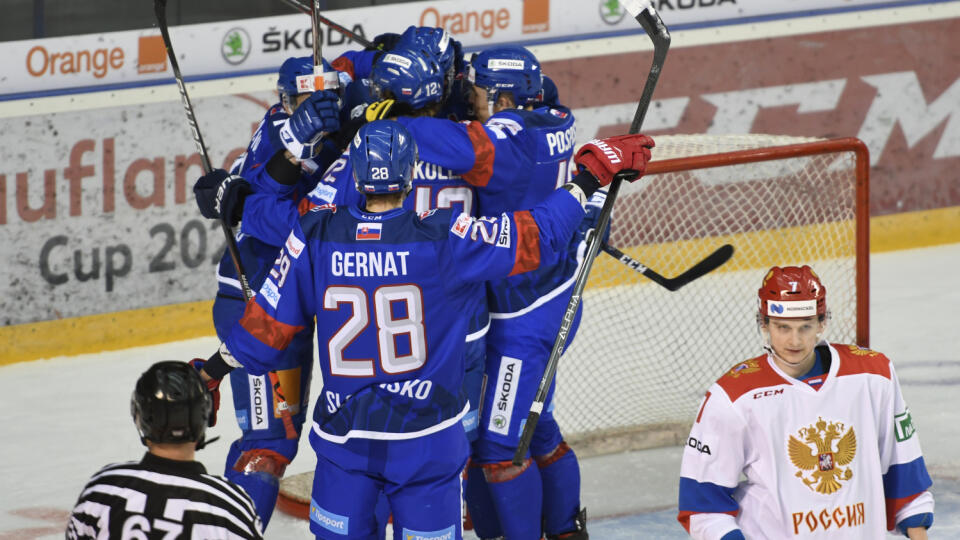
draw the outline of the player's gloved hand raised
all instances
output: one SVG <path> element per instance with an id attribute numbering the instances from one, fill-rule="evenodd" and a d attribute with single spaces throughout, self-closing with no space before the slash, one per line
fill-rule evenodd
<path id="1" fill-rule="evenodd" d="M 300 104 L 289 118 L 284 121 L 279 130 L 280 137 L 284 146 L 295 158 L 302 160 L 312 158 L 318 149 L 322 137 L 339 129 L 339 98 L 336 93 L 329 91 L 316 91 Z"/>
<path id="2" fill-rule="evenodd" d="M 245 198 L 253 192 L 249 183 L 240 176 L 232 175 L 222 169 L 215 169 L 198 179 L 193 188 L 198 207 L 205 218 L 218 219 L 222 216 L 229 226 L 233 227 L 241 220 Z"/>
<path id="3" fill-rule="evenodd" d="M 606 139 L 594 139 L 583 145 L 576 155 L 575 162 L 580 166 L 585 168 L 597 179 L 601 186 L 609 185 L 616 174 L 622 171 L 633 171 L 622 178 L 629 181 L 635 180 L 644 174 L 647 162 L 651 159 L 651 150 L 655 145 L 653 139 L 648 136 L 639 134 L 614 136 Z"/>
<path id="4" fill-rule="evenodd" d="M 387 99 L 375 102 L 368 105 L 365 111 L 365 118 L 367 122 L 383 119 L 388 117 L 391 110 L 395 103 L 395 99 Z"/>
<path id="5" fill-rule="evenodd" d="M 218 411 L 220 404 L 220 392 L 219 387 L 222 379 L 211 379 L 204 382 L 211 394 L 213 407 L 208 422 L 208 426 L 212 427 L 216 425 Z M 199 358 L 194 358 L 188 363 L 199 372 L 202 370 L 206 360 Z"/>
<path id="6" fill-rule="evenodd" d="M 401 38 L 401 34 L 393 33 L 383 33 L 374 37 L 372 44 L 365 49 L 369 50 L 388 51 L 393 49 Z"/>

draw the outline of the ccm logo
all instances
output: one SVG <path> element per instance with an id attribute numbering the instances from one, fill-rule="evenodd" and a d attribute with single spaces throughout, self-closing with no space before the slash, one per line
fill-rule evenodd
<path id="1" fill-rule="evenodd" d="M 757 392 L 752 395 L 753 399 L 759 399 L 765 397 L 779 395 L 784 393 L 784 390 L 781 388 L 776 390 L 769 390 L 761 392 Z"/>

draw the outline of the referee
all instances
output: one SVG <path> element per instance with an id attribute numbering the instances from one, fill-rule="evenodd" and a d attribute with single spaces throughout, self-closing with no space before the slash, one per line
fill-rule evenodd
<path id="1" fill-rule="evenodd" d="M 262 539 L 262 526 L 249 496 L 238 486 L 220 476 L 209 475 L 202 464 L 194 460 L 196 450 L 203 447 L 205 430 L 213 408 L 211 396 L 194 368 L 187 363 L 176 361 L 163 361 L 155 364 L 141 375 L 131 399 L 131 412 L 142 441 L 148 449 L 142 460 L 108 465 L 95 474 L 84 488 L 72 512 L 66 531 L 67 539 L 106 538 L 151 538 Z"/>

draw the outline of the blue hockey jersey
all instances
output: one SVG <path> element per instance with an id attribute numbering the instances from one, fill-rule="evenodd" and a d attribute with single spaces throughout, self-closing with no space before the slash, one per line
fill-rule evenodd
<path id="1" fill-rule="evenodd" d="M 529 207 L 541 201 L 555 189 L 572 179 L 576 170 L 572 159 L 576 136 L 573 114 L 563 107 L 543 107 L 535 110 L 511 109 L 496 113 L 485 123 L 474 122 L 456 123 L 434 118 L 411 118 L 405 125 L 417 141 L 421 159 L 432 162 L 459 174 L 477 189 L 478 210 L 483 214 L 494 214 L 514 209 Z M 569 288 L 583 253 L 579 250 L 583 235 L 595 222 L 582 223 L 581 234 L 574 236 L 566 248 L 549 261 L 544 260 L 537 271 L 512 277 L 500 282 L 492 282 L 488 288 L 490 309 L 494 317 L 520 312 L 540 304 Z"/>
<path id="2" fill-rule="evenodd" d="M 459 420 L 467 409 L 462 385 L 468 316 L 462 306 L 478 294 L 483 281 L 537 269 L 542 258 L 549 258 L 565 248 L 585 213 L 577 201 L 566 190 L 557 191 L 531 210 L 506 213 L 499 216 L 475 218 L 449 210 L 436 210 L 418 214 L 402 208 L 379 214 L 366 213 L 355 207 L 319 206 L 298 220 L 254 301 L 248 303 L 244 317 L 233 328 L 224 344 L 252 375 L 267 372 L 293 337 L 316 318 L 319 361 L 325 388 L 314 409 L 314 433 L 325 439 L 341 443 L 350 438 L 405 439 L 432 433 Z"/>

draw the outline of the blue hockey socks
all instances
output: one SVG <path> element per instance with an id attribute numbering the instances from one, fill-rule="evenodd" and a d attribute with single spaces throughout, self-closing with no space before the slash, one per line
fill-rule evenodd
<path id="1" fill-rule="evenodd" d="M 578 461 L 574 452 L 565 442 L 561 442 L 551 454 L 535 457 L 542 481 L 544 529 L 547 535 L 556 535 L 577 530 L 576 519 L 580 510 L 580 488 L 581 481 Z"/>
<path id="2" fill-rule="evenodd" d="M 528 458 L 522 467 L 513 466 L 511 462 L 484 464 L 483 468 L 489 491 L 498 515 L 503 535 L 512 540 L 539 540 L 541 536 L 542 488 L 539 468 Z"/>

